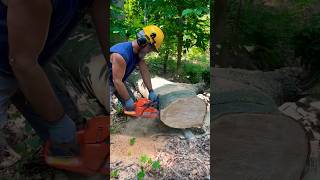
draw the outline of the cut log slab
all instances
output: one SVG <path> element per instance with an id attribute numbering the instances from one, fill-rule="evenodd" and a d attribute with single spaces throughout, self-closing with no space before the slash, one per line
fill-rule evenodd
<path id="1" fill-rule="evenodd" d="M 282 87 L 281 81 L 272 86 L 273 82 L 277 82 L 278 73 L 274 76 L 267 77 L 266 74 L 259 72 L 249 72 L 237 70 L 233 70 L 215 69 L 212 77 L 213 91 L 212 109 L 213 113 L 211 125 L 212 129 L 214 142 L 211 148 L 213 152 L 214 160 L 214 178 L 217 180 L 252 180 L 256 179 L 263 180 L 296 180 L 301 179 L 308 157 L 308 140 L 302 127 L 293 119 L 280 113 L 277 108 L 277 102 L 283 101 L 283 93 L 287 88 Z M 274 74 L 270 71 L 269 75 Z"/>
<path id="2" fill-rule="evenodd" d="M 258 71 L 251 71 L 239 69 L 225 68 L 215 68 L 213 75 L 214 77 L 219 78 L 230 80 L 242 83 L 248 85 L 257 89 L 263 92 L 273 99 L 278 105 L 282 104 L 285 101 L 293 101 L 299 95 L 300 91 L 298 83 L 299 81 L 299 76 L 303 71 L 299 68 L 284 68 L 273 71 L 266 72 Z"/>
<path id="3" fill-rule="evenodd" d="M 307 138 L 303 129 L 299 124 L 292 119 L 283 115 L 279 114 L 247 113 L 231 113 L 219 117 L 213 122 L 214 142 L 213 146 L 214 162 L 214 176 L 216 180 L 253 180 L 257 179 L 264 180 L 299 180 L 304 169 L 308 154 L 308 144 Z"/>
<path id="4" fill-rule="evenodd" d="M 239 112 L 278 112 L 276 104 L 272 98 L 265 93 L 254 87 L 238 82 L 222 78 L 216 77 L 213 80 L 213 102 L 212 100 L 213 117 L 218 116 L 224 113 Z"/>
<path id="5" fill-rule="evenodd" d="M 195 127 L 202 127 L 203 123 L 206 113 L 206 105 L 204 101 L 197 97 L 197 92 L 201 90 L 203 84 L 196 84 L 196 85 L 181 83 L 175 83 L 159 77 L 155 77 L 151 79 L 155 93 L 159 95 L 160 103 L 160 120 L 166 125 L 173 128 L 182 128 L 180 129 Z M 138 90 L 144 97 L 148 97 L 148 91 L 144 85 L 142 80 L 132 81 L 135 86 Z M 135 79 L 136 75 L 133 75 L 133 79 Z"/>
<path id="6" fill-rule="evenodd" d="M 108 76 L 106 60 L 102 54 L 101 55 L 101 50 L 97 39 L 94 35 L 94 29 L 85 27 L 80 25 L 66 43 L 63 48 L 58 54 L 56 63 L 62 67 L 69 73 L 64 73 L 69 74 L 73 77 L 72 85 L 78 88 L 81 93 L 85 93 L 91 98 L 96 98 L 98 103 L 103 107 L 107 114 L 110 112 L 110 104 L 108 100 L 108 91 L 107 78 Z"/>

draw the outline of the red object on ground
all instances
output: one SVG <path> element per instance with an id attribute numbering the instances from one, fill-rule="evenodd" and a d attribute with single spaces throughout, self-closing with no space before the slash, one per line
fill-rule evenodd
<path id="1" fill-rule="evenodd" d="M 159 112 L 157 108 L 156 107 L 158 102 L 153 102 L 149 100 L 146 98 L 139 98 L 135 103 L 135 111 L 128 111 L 124 110 L 124 113 L 127 115 L 135 117 L 140 117 L 154 119 L 159 117 Z"/>
<path id="2" fill-rule="evenodd" d="M 109 135 L 109 128 L 110 116 L 101 116 L 90 119 L 87 124 L 85 128 L 77 132 L 77 136 L 80 147 L 80 157 L 61 158 L 48 156 L 50 145 L 49 141 L 46 143 L 44 149 L 44 155 L 45 161 L 48 165 L 56 168 L 65 170 L 86 175 L 92 175 L 100 173 L 105 175 L 109 174 L 108 164 L 105 164 L 109 157 L 109 142 L 107 142 Z"/>

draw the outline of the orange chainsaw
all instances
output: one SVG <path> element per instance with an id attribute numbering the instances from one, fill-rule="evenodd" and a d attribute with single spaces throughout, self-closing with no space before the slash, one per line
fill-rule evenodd
<path id="1" fill-rule="evenodd" d="M 159 96 L 158 96 L 156 101 L 153 102 L 149 100 L 146 98 L 142 98 L 138 99 L 135 103 L 135 111 L 128 111 L 124 110 L 124 114 L 135 117 L 139 117 L 148 118 L 152 119 L 159 118 Z"/>
<path id="2" fill-rule="evenodd" d="M 107 142 L 109 138 L 109 128 L 110 116 L 100 116 L 91 119 L 87 122 L 86 127 L 82 129 L 77 132 L 77 139 L 80 146 L 80 153 L 79 157 L 73 157 L 67 158 L 63 157 L 50 157 L 49 154 L 50 144 L 48 141 L 45 145 L 44 150 L 44 155 L 45 161 L 48 165 L 56 168 L 65 170 L 86 175 L 93 175 L 99 173 L 105 175 L 109 174 L 108 164 L 107 164 L 109 156 L 109 142 Z"/>

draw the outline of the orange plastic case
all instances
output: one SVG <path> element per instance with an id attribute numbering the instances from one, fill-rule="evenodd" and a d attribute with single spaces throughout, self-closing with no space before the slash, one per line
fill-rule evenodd
<path id="1" fill-rule="evenodd" d="M 108 165 L 105 164 L 109 157 L 109 142 L 105 142 L 109 139 L 109 128 L 110 116 L 99 116 L 89 120 L 85 128 L 77 132 L 78 143 L 80 144 L 80 157 L 62 158 L 52 157 L 48 155 L 50 145 L 49 141 L 45 144 L 44 151 L 45 162 L 50 166 L 57 168 L 86 175 L 91 175 L 99 173 L 107 175 L 109 172 Z"/>

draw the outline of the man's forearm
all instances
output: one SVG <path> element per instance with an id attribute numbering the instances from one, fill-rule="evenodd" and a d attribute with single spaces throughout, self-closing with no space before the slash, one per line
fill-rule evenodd
<path id="1" fill-rule="evenodd" d="M 152 90 L 152 86 L 150 73 L 146 67 L 142 67 L 144 68 L 140 68 L 140 72 L 144 83 L 147 88 L 149 91 Z"/>
<path id="2" fill-rule="evenodd" d="M 130 98 L 129 94 L 125 85 L 122 81 L 114 81 L 114 85 L 117 91 L 121 97 L 122 97 L 124 101 L 129 99 Z"/>
<path id="3" fill-rule="evenodd" d="M 63 112 L 62 107 L 55 95 L 45 74 L 38 63 L 38 57 L 44 47 L 49 29 L 51 19 L 52 5 L 50 0 L 34 0 L 30 1 L 20 0 L 8 0 L 7 19 L 8 36 L 9 46 L 9 57 L 11 66 L 19 85 L 19 87 L 27 99 L 31 104 L 36 113 L 48 121 L 55 121 L 62 117 Z"/>
<path id="4" fill-rule="evenodd" d="M 22 67 L 16 67 L 13 65 L 13 70 L 18 83 L 21 90 L 34 109 L 40 116 L 49 121 L 56 121 L 60 119 L 64 114 L 62 105 L 58 100 L 53 91 L 49 82 L 46 75 L 40 65 L 36 64 L 35 66 L 20 68 Z M 15 64 L 12 61 L 11 64 Z"/>

